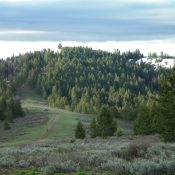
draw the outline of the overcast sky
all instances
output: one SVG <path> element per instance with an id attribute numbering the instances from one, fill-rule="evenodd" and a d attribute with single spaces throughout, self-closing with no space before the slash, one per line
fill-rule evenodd
<path id="1" fill-rule="evenodd" d="M 121 42 L 144 42 L 148 43 L 148 41 L 152 42 L 159 41 L 163 44 L 166 39 L 166 42 L 171 40 L 171 44 L 174 44 L 175 38 L 175 0 L 0 0 L 0 41 L 23 41 L 27 42 L 32 41 L 43 41 L 47 42 L 62 41 L 90 42 L 94 41 L 97 42 L 114 41 L 118 43 Z M 3 43 L 1 43 L 2 47 Z"/>

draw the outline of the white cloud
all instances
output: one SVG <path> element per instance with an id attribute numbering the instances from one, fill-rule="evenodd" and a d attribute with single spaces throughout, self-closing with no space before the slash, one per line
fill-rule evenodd
<path id="1" fill-rule="evenodd" d="M 50 41 L 31 42 L 9 41 L 0 41 L 0 58 L 4 58 L 9 57 L 13 55 L 17 55 L 32 51 L 38 50 L 42 50 L 45 48 L 49 48 L 53 50 L 57 51 L 57 47 L 60 42 L 63 46 L 77 46 L 90 47 L 97 50 L 100 49 L 106 51 L 113 52 L 117 49 L 121 50 L 122 52 L 125 51 L 129 51 L 127 50 L 133 51 L 137 49 L 141 49 L 140 50 L 146 57 L 148 53 L 149 52 L 156 52 L 160 53 L 162 51 L 170 55 L 174 55 L 175 57 L 175 49 L 174 51 L 175 45 L 175 39 L 173 40 L 164 40 L 144 41 L 123 41 L 125 42 L 120 41 L 116 41 L 96 42 L 86 42 L 66 41 L 60 41 L 56 42 Z"/>
<path id="2" fill-rule="evenodd" d="M 50 32 L 45 31 L 41 31 L 29 30 L 0 30 L 0 35 L 33 35 L 46 34 Z"/>

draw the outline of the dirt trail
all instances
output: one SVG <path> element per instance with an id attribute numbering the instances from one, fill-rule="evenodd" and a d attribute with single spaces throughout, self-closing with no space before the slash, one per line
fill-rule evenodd
<path id="1" fill-rule="evenodd" d="M 47 126 L 46 130 L 41 133 L 41 138 L 37 138 L 40 139 L 46 139 L 50 134 L 54 132 L 54 130 L 56 127 L 56 123 L 57 123 L 55 118 L 51 118 L 49 117 L 50 113 L 50 108 L 46 100 L 42 99 L 42 97 L 36 96 L 35 97 L 35 92 L 31 89 L 25 85 L 24 85 L 16 91 L 16 98 L 20 100 L 20 101 L 24 101 L 26 98 L 26 93 L 27 95 L 27 99 L 28 97 L 31 101 L 31 105 L 36 104 L 38 104 L 44 109 L 40 112 L 39 117 L 37 113 L 35 114 L 27 114 L 25 118 L 25 121 L 27 121 L 27 123 L 26 125 L 30 124 L 32 120 L 32 123 L 41 123 L 47 122 Z M 40 118 L 42 119 L 41 122 L 40 122 Z M 30 93 L 31 91 L 31 96 L 29 95 Z M 30 126 L 35 125 L 33 124 Z"/>
<path id="2" fill-rule="evenodd" d="M 51 121 L 48 125 L 46 130 L 42 137 L 42 139 L 44 139 L 48 137 L 51 133 L 53 133 L 54 130 L 56 126 L 56 123 L 52 122 Z"/>

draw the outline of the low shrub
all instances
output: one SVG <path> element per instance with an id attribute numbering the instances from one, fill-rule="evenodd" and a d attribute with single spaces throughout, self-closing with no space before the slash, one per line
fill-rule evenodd
<path id="1" fill-rule="evenodd" d="M 30 166 L 30 162 L 27 160 L 21 160 L 17 163 L 17 167 L 24 168 L 26 168 Z"/>
<path id="2" fill-rule="evenodd" d="M 71 143 L 75 143 L 77 141 L 75 139 L 71 139 L 70 142 Z"/>
<path id="3" fill-rule="evenodd" d="M 88 163 L 89 167 L 97 167 L 101 165 L 103 163 L 107 161 L 105 161 L 100 157 L 96 155 L 93 154 L 89 156 L 88 159 Z"/>
<path id="4" fill-rule="evenodd" d="M 51 175 L 55 173 L 69 173 L 77 171 L 78 167 L 72 162 L 71 161 L 67 161 L 65 162 L 57 163 L 55 164 L 51 164 L 45 167 L 41 168 L 41 173 L 44 175 Z"/>
<path id="5" fill-rule="evenodd" d="M 105 163 L 102 164 L 100 168 L 101 169 L 107 171 L 115 172 L 115 174 L 120 175 L 130 175 L 130 171 L 129 167 L 130 169 L 130 165 L 126 160 L 120 159 L 116 159 L 114 160 L 110 160 Z"/>
<path id="6" fill-rule="evenodd" d="M 174 161 L 161 161 L 158 163 L 150 160 L 142 159 L 137 159 L 132 162 L 129 162 L 125 160 L 121 159 L 114 159 L 112 162 L 111 160 L 106 163 L 102 164 L 100 168 L 106 171 L 110 171 L 118 175 L 174 175 L 175 173 L 175 166 Z"/>
<path id="7" fill-rule="evenodd" d="M 116 152 L 116 156 L 120 158 L 122 158 L 126 160 L 130 160 L 138 157 L 143 157 L 144 155 L 145 154 L 146 154 L 148 147 L 148 145 L 146 144 L 130 144 L 129 146 L 124 149 L 120 150 L 121 151 Z"/>
<path id="8" fill-rule="evenodd" d="M 121 128 L 118 128 L 116 134 L 118 137 L 122 136 L 123 134 L 123 132 Z"/>
<path id="9" fill-rule="evenodd" d="M 131 170 L 131 173 L 135 174 L 144 175 L 174 175 L 175 173 L 175 162 L 173 161 L 162 161 L 162 159 L 159 163 L 157 162 L 152 161 L 143 159 L 137 159 L 137 160 L 133 162 Z"/>
<path id="10" fill-rule="evenodd" d="M 4 157 L 0 157 L 0 166 L 3 167 L 8 168 L 16 166 L 15 165 L 15 159 L 12 157 L 6 156 L 2 156 Z"/>

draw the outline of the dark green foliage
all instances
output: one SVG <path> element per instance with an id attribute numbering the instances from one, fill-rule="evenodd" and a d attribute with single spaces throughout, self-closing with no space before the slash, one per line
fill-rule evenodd
<path id="1" fill-rule="evenodd" d="M 117 133 L 116 133 L 118 137 L 122 136 L 123 134 L 123 132 L 121 128 L 117 128 Z"/>
<path id="2" fill-rule="evenodd" d="M 120 116 L 120 115 L 116 107 L 112 106 L 113 107 L 110 107 L 109 111 L 110 109 L 110 114 L 111 114 L 113 118 L 119 118 Z"/>
<path id="3" fill-rule="evenodd" d="M 161 83 L 160 89 L 158 93 L 158 97 L 157 102 L 158 103 L 157 108 L 157 115 L 156 115 L 154 120 L 156 128 L 156 129 L 161 135 L 165 141 L 175 141 L 175 69 L 173 69 L 172 73 L 164 78 Z"/>
<path id="4" fill-rule="evenodd" d="M 0 100 L 0 120 L 4 120 L 6 117 L 5 110 L 7 105 L 6 102 L 5 98 L 1 97 Z"/>
<path id="5" fill-rule="evenodd" d="M 5 113 L 6 119 L 7 121 L 12 122 L 13 120 L 13 115 L 14 117 L 13 112 L 13 106 L 9 106 L 5 109 Z"/>
<path id="6" fill-rule="evenodd" d="M 95 118 L 94 117 L 91 123 L 90 130 L 90 134 L 91 138 L 94 138 L 98 136 L 98 132 L 97 123 Z"/>
<path id="7" fill-rule="evenodd" d="M 93 133 L 94 135 L 92 136 L 98 136 L 104 137 L 109 136 L 113 136 L 117 128 L 117 124 L 115 120 L 111 114 L 110 111 L 108 107 L 102 107 L 99 114 L 97 115 L 96 122 L 96 131 L 97 132 Z M 95 128 L 91 127 L 91 135 L 92 133 L 92 132 L 94 129 Z M 91 123 L 95 126 L 95 122 Z M 98 134 L 96 135 L 95 134 L 95 133 Z"/>
<path id="8" fill-rule="evenodd" d="M 165 141 L 175 141 L 175 89 L 175 69 L 173 69 L 171 73 L 163 78 L 161 82 L 160 88 L 158 92 L 158 95 L 146 103 L 145 102 L 140 105 L 135 123 L 134 130 L 135 134 L 143 134 L 160 133 L 160 134 L 164 140 Z"/>
<path id="9" fill-rule="evenodd" d="M 151 107 L 147 106 L 147 104 L 145 103 L 141 103 L 143 104 L 140 104 L 138 111 L 136 121 L 135 119 L 134 129 L 134 133 L 137 134 L 149 134 L 153 133 L 153 120 L 151 112 Z"/>
<path id="10" fill-rule="evenodd" d="M 80 120 L 77 124 L 75 131 L 75 137 L 79 139 L 84 139 L 85 137 L 85 130 L 83 125 L 81 121 Z"/>
<path id="11" fill-rule="evenodd" d="M 71 143 L 75 143 L 77 141 L 75 139 L 71 139 L 70 142 Z"/>
<path id="12" fill-rule="evenodd" d="M 128 106 L 127 106 L 120 112 L 120 116 L 118 116 L 122 119 L 129 121 L 133 121 L 137 116 L 138 111 L 138 107 L 137 106 L 133 108 L 134 107 Z"/>
<path id="13" fill-rule="evenodd" d="M 4 123 L 3 129 L 4 127 L 4 130 L 8 130 L 11 129 L 11 128 L 6 120 Z"/>
<path id="14" fill-rule="evenodd" d="M 19 100 L 15 100 L 13 106 L 14 104 L 13 108 L 13 112 L 14 118 L 19 117 L 23 117 L 25 114 L 22 108 Z"/>
<path id="15" fill-rule="evenodd" d="M 150 113 L 150 108 L 147 106 L 146 105 L 144 102 L 143 104 L 141 104 L 138 111 L 136 121 L 135 119 L 134 132 L 136 134 L 151 134 L 153 132 L 152 125 L 152 119 Z"/>
<path id="16" fill-rule="evenodd" d="M 19 100 L 16 100 L 14 94 L 12 86 L 11 86 L 9 82 L 8 85 L 5 81 L 1 80 L 0 83 L 0 120 L 5 120 L 9 122 L 12 122 L 14 118 L 21 117 L 25 116 L 24 115 L 24 112 L 22 108 Z"/>

